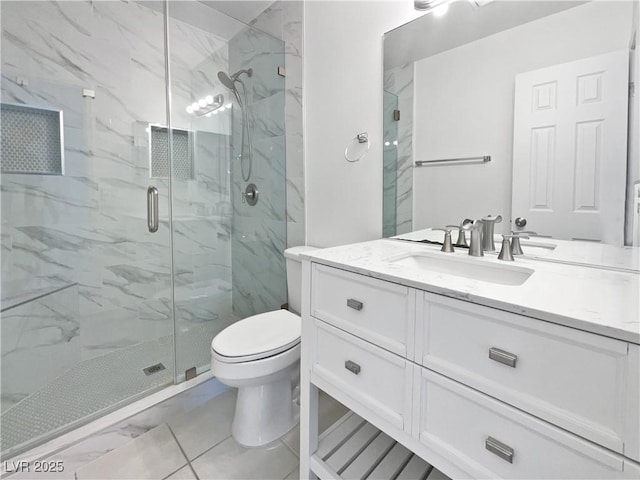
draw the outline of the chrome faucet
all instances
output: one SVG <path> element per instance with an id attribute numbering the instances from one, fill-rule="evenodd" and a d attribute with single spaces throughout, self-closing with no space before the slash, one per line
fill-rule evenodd
<path id="1" fill-rule="evenodd" d="M 463 229 L 471 231 L 471 236 L 468 255 L 473 256 L 480 257 L 484 255 L 482 245 L 483 225 L 483 221 L 477 218 L 475 221 L 469 222 L 463 224 Z"/>
<path id="2" fill-rule="evenodd" d="M 501 215 L 494 216 L 488 215 L 481 220 L 484 222 L 483 230 L 482 245 L 482 250 L 492 252 L 496 250 L 494 239 L 494 227 L 495 223 L 499 223 L 503 221 Z"/>

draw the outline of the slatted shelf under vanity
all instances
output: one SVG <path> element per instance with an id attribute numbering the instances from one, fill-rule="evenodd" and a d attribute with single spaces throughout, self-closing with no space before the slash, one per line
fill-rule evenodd
<path id="1" fill-rule="evenodd" d="M 339 420 L 320 436 L 318 448 L 310 461 L 311 470 L 322 480 L 358 479 L 381 480 L 450 480 L 445 475 L 384 433 L 351 411 Z"/>

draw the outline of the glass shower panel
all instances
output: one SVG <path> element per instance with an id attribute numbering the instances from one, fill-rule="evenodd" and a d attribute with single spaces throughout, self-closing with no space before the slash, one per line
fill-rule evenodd
<path id="1" fill-rule="evenodd" d="M 279 307 L 287 301 L 283 253 L 286 243 L 284 128 L 284 78 L 278 75 L 278 66 L 284 66 L 283 43 L 216 10 L 214 2 L 203 3 L 174 1 L 169 3 L 170 52 L 172 103 L 171 124 L 173 136 L 186 135 L 192 137 L 191 154 L 174 148 L 172 162 L 175 291 L 177 380 L 184 378 L 187 370 L 200 372 L 209 368 L 211 339 L 222 329 L 243 317 Z M 257 205 L 244 204 L 242 193 L 250 182 L 256 184 L 259 191 Z M 242 177 L 241 161 L 247 174 L 251 162 L 251 177 L 245 182 Z M 192 176 L 182 175 L 184 163 L 192 166 Z M 244 151 L 241 145 L 245 118 Z"/>
<path id="2" fill-rule="evenodd" d="M 228 69 L 228 38 L 218 32 L 228 29 L 236 30 L 243 25 L 201 2 L 169 2 L 170 63 L 172 103 L 171 122 L 173 142 L 172 161 L 174 265 L 175 274 L 176 381 L 183 380 L 186 370 L 196 367 L 198 373 L 209 368 L 210 358 L 210 344 L 214 335 L 236 319 L 231 309 L 231 216 L 229 164 L 230 160 L 231 100 L 217 80 L 217 73 Z M 186 148 L 178 147 L 179 138 L 189 138 Z"/>
<path id="3" fill-rule="evenodd" d="M 229 67 L 231 72 L 253 69 L 253 76 L 246 80 L 248 127 L 252 143 L 251 148 L 242 145 L 242 116 L 239 108 L 234 103 L 232 135 L 231 196 L 233 209 L 232 258 L 233 312 L 241 318 L 280 308 L 287 300 L 285 260 L 282 253 L 286 247 L 286 176 L 285 139 L 285 79 L 280 74 L 285 66 L 283 41 L 254 28 L 246 27 L 236 34 L 229 42 Z M 259 192 L 258 201 L 254 206 L 243 196 L 249 184 L 254 184 Z M 251 155 L 252 164 L 251 177 L 247 180 L 246 175 L 248 170 L 239 159 Z"/>
<path id="4" fill-rule="evenodd" d="M 387 237 L 412 231 L 413 187 L 413 145 L 412 141 L 413 119 L 413 63 L 408 63 L 384 72 L 383 107 L 384 111 L 383 124 L 384 141 L 383 164 L 383 236 Z"/>
<path id="5" fill-rule="evenodd" d="M 384 90 L 383 95 L 383 140 L 384 144 L 383 151 L 383 237 L 390 237 L 396 235 L 397 219 L 396 203 L 397 201 L 397 176 L 398 154 L 398 125 L 397 121 L 394 117 L 394 112 L 398 110 L 398 96 Z"/>
<path id="6" fill-rule="evenodd" d="M 1 213 L 2 267 L 0 332 L 2 339 L 1 451 L 5 458 L 174 381 L 174 352 L 172 319 L 169 204 L 169 178 L 151 175 L 152 151 L 167 150 L 167 137 L 155 131 L 166 124 L 163 2 L 104 2 L 4 1 L 0 3 L 2 26 L 2 142 Z M 159 193 L 159 225 L 156 233 L 149 233 L 147 222 L 147 188 L 154 185 Z"/>

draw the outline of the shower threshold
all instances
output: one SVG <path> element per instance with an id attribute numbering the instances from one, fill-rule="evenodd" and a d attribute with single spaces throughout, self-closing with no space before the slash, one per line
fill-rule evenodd
<path id="1" fill-rule="evenodd" d="M 173 363 L 173 336 L 166 336 L 153 341 L 145 342 L 85 361 L 70 369 L 40 390 L 33 393 L 1 414 L 2 435 L 0 441 L 0 461 L 5 461 L 47 442 L 56 443 L 69 432 L 93 421 L 100 422 L 110 413 L 136 402 L 146 402 L 148 398 L 185 385 L 185 381 L 174 386 Z M 194 328 L 182 334 L 181 343 L 185 342 L 193 347 L 188 351 L 195 362 L 202 358 L 201 351 L 209 351 L 210 342 L 202 341 L 208 337 L 200 328 Z M 165 367 L 150 375 L 145 374 L 144 369 L 162 363 Z M 209 369 L 208 364 L 198 368 L 198 374 Z M 200 379 L 204 375 L 198 375 L 189 385 Z M 184 389 L 178 389 L 171 397 Z M 189 363 L 190 359 L 181 359 Z"/>

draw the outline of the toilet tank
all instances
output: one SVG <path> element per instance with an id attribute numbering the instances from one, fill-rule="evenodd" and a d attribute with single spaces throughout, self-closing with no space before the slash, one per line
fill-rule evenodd
<path id="1" fill-rule="evenodd" d="M 299 246 L 286 249 L 284 253 L 286 264 L 287 285 L 289 310 L 300 315 L 301 309 L 301 264 L 300 253 L 316 250 L 318 249 L 316 247 L 306 246 Z"/>

